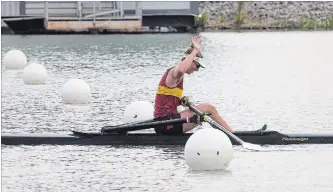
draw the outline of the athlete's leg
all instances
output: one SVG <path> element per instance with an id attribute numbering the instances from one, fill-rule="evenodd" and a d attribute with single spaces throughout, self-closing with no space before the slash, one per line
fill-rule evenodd
<path id="1" fill-rule="evenodd" d="M 224 127 L 230 131 L 233 132 L 233 131 L 229 125 L 226 122 L 219 114 L 214 106 L 210 104 L 201 104 L 195 107 L 200 111 L 204 113 L 209 113 L 211 114 L 211 118 Z M 190 131 L 191 130 L 197 126 L 199 124 L 187 123 L 185 124 L 183 124 L 183 131 L 186 132 Z M 190 117 L 194 115 L 194 111 L 193 113 L 191 110 L 185 110 L 181 112 L 180 113 L 181 118 L 188 117 Z"/>

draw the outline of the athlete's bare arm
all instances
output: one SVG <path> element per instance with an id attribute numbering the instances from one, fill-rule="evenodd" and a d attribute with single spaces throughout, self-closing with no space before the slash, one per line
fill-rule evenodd
<path id="1" fill-rule="evenodd" d="M 175 87 L 179 84 L 183 77 L 186 72 L 193 62 L 193 61 L 198 53 L 201 51 L 201 45 L 199 41 L 198 43 L 198 36 L 194 36 L 192 39 L 192 43 L 194 47 L 194 49 L 191 53 L 190 55 L 189 55 L 182 61 L 180 63 L 170 70 L 167 76 L 166 81 L 166 85 L 171 88 Z"/>

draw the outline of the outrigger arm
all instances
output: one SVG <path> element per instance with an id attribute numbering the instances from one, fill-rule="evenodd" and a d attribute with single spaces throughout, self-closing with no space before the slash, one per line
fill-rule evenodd
<path id="1" fill-rule="evenodd" d="M 218 129 L 222 131 L 235 140 L 242 145 L 242 147 L 250 150 L 259 151 L 263 151 L 264 149 L 259 145 L 246 142 L 245 142 L 227 129 L 215 121 L 209 116 L 206 114 L 202 112 L 197 109 L 196 108 L 194 104 L 190 102 L 188 97 L 186 96 L 184 96 L 181 100 L 181 104 L 185 107 L 187 107 L 196 114 L 203 118 L 204 121 L 209 123 L 212 127 Z"/>

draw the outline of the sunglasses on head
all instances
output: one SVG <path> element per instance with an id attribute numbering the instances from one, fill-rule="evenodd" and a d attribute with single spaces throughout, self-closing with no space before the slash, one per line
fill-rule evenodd
<path id="1" fill-rule="evenodd" d="M 196 65 L 197 70 L 200 70 L 198 69 L 202 67 L 200 63 L 198 61 L 194 60 L 194 62 Z"/>
<path id="2" fill-rule="evenodd" d="M 198 69 L 202 67 L 203 68 L 206 68 L 202 66 L 197 60 L 193 60 L 193 61 L 196 65 L 197 70 L 200 70 Z M 183 61 L 185 58 L 184 56 L 181 60 Z"/>

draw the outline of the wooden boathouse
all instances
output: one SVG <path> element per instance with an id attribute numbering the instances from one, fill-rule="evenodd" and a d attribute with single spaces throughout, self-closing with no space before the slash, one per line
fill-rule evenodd
<path id="1" fill-rule="evenodd" d="M 195 27 L 195 16 L 199 15 L 199 2 L 193 1 L 2 1 L 2 11 L 1 18 L 3 23 L 15 34 L 52 34 L 85 33 L 136 33 L 159 32 L 160 27 L 164 27 L 179 32 L 185 32 Z"/>

